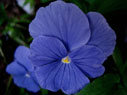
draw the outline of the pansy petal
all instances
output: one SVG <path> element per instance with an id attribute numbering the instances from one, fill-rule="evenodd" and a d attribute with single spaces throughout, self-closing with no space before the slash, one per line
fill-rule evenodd
<path id="1" fill-rule="evenodd" d="M 45 35 L 55 37 L 59 39 L 66 45 L 67 49 L 71 51 L 72 50 L 76 48 L 81 46 L 82 45 L 87 43 L 90 37 L 90 33 L 89 24 L 88 20 L 85 14 L 75 5 L 71 3 L 66 3 L 62 1 L 57 1 L 50 4 L 50 5 L 44 8 L 40 8 L 37 13 L 35 18 L 30 25 L 29 28 L 30 33 L 33 38 L 35 38 L 41 35 Z"/>
<path id="2" fill-rule="evenodd" d="M 101 14 L 94 12 L 89 12 L 87 15 L 87 16 L 89 20 L 91 31 L 91 37 L 88 43 L 90 45 L 94 45 L 98 47 L 103 50 L 104 53 L 106 57 L 107 57 L 112 54 L 113 51 L 115 47 L 116 41 L 115 42 L 116 38 L 115 32 L 110 28 L 110 27 L 105 19 Z"/>
<path id="3" fill-rule="evenodd" d="M 9 74 L 16 75 L 20 75 L 18 74 L 24 75 L 26 72 L 25 68 L 20 65 L 15 61 L 14 61 L 8 65 L 6 69 L 6 73 L 7 71 Z"/>
<path id="4" fill-rule="evenodd" d="M 54 79 L 55 77 L 54 76 L 59 72 L 55 72 L 57 71 L 57 68 L 60 62 L 55 62 L 53 63 L 44 65 L 44 66 L 37 67 L 35 73 L 37 79 L 39 83 L 42 88 L 47 89 L 51 91 L 55 91 L 59 90 L 58 86 L 54 84 Z"/>
<path id="5" fill-rule="evenodd" d="M 69 94 L 73 94 L 77 92 L 87 85 L 90 81 L 89 80 L 81 71 L 82 70 L 80 70 L 72 63 L 68 64 L 66 64 L 63 76 L 61 79 L 62 81 L 61 88 L 64 93 Z"/>
<path id="6" fill-rule="evenodd" d="M 14 76 L 16 75 L 13 76 L 14 82 L 18 87 L 25 88 L 24 84 L 23 84 L 25 80 L 26 76 L 25 78 L 25 74 L 23 75 L 18 75 Z"/>
<path id="7" fill-rule="evenodd" d="M 66 49 L 60 40 L 56 39 L 58 38 L 48 37 L 41 36 L 36 38 L 35 38 L 31 44 L 30 47 L 31 51 L 31 55 L 30 58 L 32 61 L 33 65 L 38 66 L 47 64 L 60 60 L 67 55 L 67 51 Z"/>
<path id="8" fill-rule="evenodd" d="M 29 58 L 30 52 L 29 48 L 28 48 L 24 46 L 20 46 L 16 49 L 15 54 L 14 56 L 18 63 L 19 64 L 23 65 L 28 71 L 32 71 L 33 69 L 31 62 Z"/>
<path id="9" fill-rule="evenodd" d="M 36 83 L 31 77 L 27 77 L 24 75 L 15 75 L 17 76 L 13 76 L 14 80 L 14 83 L 19 87 L 25 88 L 30 91 L 32 92 L 36 92 L 39 91 L 40 87 L 39 89 L 38 83 L 37 85 Z"/>
<path id="10" fill-rule="evenodd" d="M 34 81 L 32 77 L 29 77 L 25 79 L 24 83 L 23 83 L 26 89 L 32 92 L 38 92 L 40 90 L 39 86 L 35 80 Z"/>
<path id="11" fill-rule="evenodd" d="M 78 66 L 80 70 L 84 72 L 84 74 L 85 74 L 90 77 L 94 78 L 99 76 L 103 74 L 105 69 L 104 68 L 102 65 L 102 64 L 105 60 L 106 59 L 102 51 L 98 48 L 94 46 L 86 45 L 85 45 L 81 47 L 77 49 L 76 49 L 69 54 L 69 55 L 72 59 L 72 62 L 74 62 L 74 64 Z"/>
<path id="12" fill-rule="evenodd" d="M 56 91 L 60 89 L 65 93 L 67 94 L 71 94 L 76 92 L 80 90 L 86 85 L 89 83 L 89 79 L 74 65 L 74 66 L 72 65 L 72 66 L 68 64 L 60 63 L 55 63 L 51 64 L 48 64 L 37 68 L 36 73 L 37 78 L 42 88 L 47 89 L 51 91 Z M 71 64 L 73 63 L 69 63 Z"/>
<path id="13" fill-rule="evenodd" d="M 91 78 L 95 78 L 100 76 L 104 74 L 105 69 L 101 64 L 100 66 L 95 68 L 96 67 L 88 66 L 87 66 L 83 64 L 78 64 L 77 67 L 78 65 L 79 69 L 81 69 L 84 73 L 85 74 L 89 77 Z"/>

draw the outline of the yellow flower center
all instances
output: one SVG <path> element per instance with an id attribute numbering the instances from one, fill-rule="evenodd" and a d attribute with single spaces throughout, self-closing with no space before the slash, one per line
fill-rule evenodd
<path id="1" fill-rule="evenodd" d="M 65 63 L 70 63 L 70 59 L 69 56 L 65 56 L 67 57 L 62 58 L 62 62 Z"/>

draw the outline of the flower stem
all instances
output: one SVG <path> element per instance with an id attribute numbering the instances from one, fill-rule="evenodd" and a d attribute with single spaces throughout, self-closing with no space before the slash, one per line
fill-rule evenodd
<path id="1" fill-rule="evenodd" d="M 0 48 L 0 53 L 1 55 L 4 59 L 4 63 L 7 64 L 7 62 L 4 54 L 1 47 Z"/>
<path id="2" fill-rule="evenodd" d="M 8 95 L 10 85 L 11 85 L 12 80 L 12 76 L 10 76 L 9 79 L 6 90 L 5 95 Z"/>

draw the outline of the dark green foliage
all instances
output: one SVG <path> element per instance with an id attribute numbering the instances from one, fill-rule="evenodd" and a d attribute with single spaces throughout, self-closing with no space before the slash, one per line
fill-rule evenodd
<path id="1" fill-rule="evenodd" d="M 121 0 L 123 1 L 119 0 L 66 0 L 64 1 L 72 2 L 79 6 L 84 12 L 94 11 L 99 12 L 103 14 L 104 14 L 117 10 L 121 10 L 119 9 L 124 10 L 126 10 L 127 8 L 127 0 Z"/>
<path id="2" fill-rule="evenodd" d="M 127 0 L 64 0 L 65 2 L 69 2 L 74 3 L 77 5 L 86 13 L 90 11 L 93 11 L 102 13 L 106 19 L 109 23 L 109 24 L 115 31 L 117 35 L 117 47 L 116 47 L 112 57 L 110 56 L 104 64 L 106 69 L 105 74 L 101 77 L 94 79 L 90 79 L 91 83 L 89 84 L 79 92 L 73 95 L 127 95 L 127 42 L 125 42 L 125 39 L 127 39 L 127 29 L 126 31 L 127 25 Z M 34 17 L 33 15 L 29 15 L 24 12 L 17 4 L 14 0 L 10 0 L 13 2 L 9 3 L 8 4 L 9 0 L 1 0 L 0 3 L 0 95 L 54 95 L 65 95 L 60 91 L 55 93 L 42 89 L 40 92 L 36 93 L 32 93 L 22 88 L 15 86 L 9 75 L 5 72 L 6 64 L 8 64 L 13 61 L 13 55 L 15 50 L 18 45 L 25 45 L 29 47 L 29 43 L 33 40 L 32 39 L 29 34 L 28 30 L 29 24 Z M 30 2 L 31 7 L 35 6 L 36 11 L 39 7 L 46 6 L 52 1 L 55 1 L 53 0 L 26 0 L 24 4 L 25 5 Z"/>
<path id="3" fill-rule="evenodd" d="M 6 11 L 3 4 L 1 2 L 0 4 L 0 26 L 5 22 L 8 20 L 6 13 Z"/>
<path id="4" fill-rule="evenodd" d="M 46 3 L 51 1 L 53 0 L 40 0 L 42 4 L 43 3 Z"/>
<path id="5" fill-rule="evenodd" d="M 31 9 L 35 4 L 35 0 L 26 0 L 24 3 L 25 6 L 27 4 L 30 3 Z"/>
<path id="6" fill-rule="evenodd" d="M 107 74 L 95 80 L 91 83 L 89 84 L 82 90 L 77 94 L 75 95 L 115 95 L 113 91 L 112 93 L 113 89 L 116 90 L 117 90 L 117 86 L 118 86 L 120 82 L 120 78 L 119 75 L 115 74 Z"/>
<path id="7" fill-rule="evenodd" d="M 121 0 L 123 1 L 119 0 L 83 0 L 86 1 L 90 4 L 89 10 L 92 11 L 97 11 L 103 13 L 105 13 L 113 11 L 120 9 L 126 9 L 127 8 L 126 3 L 127 5 L 127 0 Z"/>

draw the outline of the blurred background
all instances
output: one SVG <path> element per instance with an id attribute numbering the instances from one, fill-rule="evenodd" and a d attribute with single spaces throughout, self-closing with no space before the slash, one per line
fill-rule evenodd
<path id="1" fill-rule="evenodd" d="M 106 71 L 103 76 L 100 77 L 95 79 L 91 79 L 90 78 L 91 82 L 88 86 L 83 89 L 78 93 L 74 94 L 75 95 L 127 95 L 127 0 L 63 0 L 66 2 L 70 2 L 75 4 L 85 13 L 92 11 L 99 12 L 104 15 L 110 26 L 115 30 L 117 37 L 117 44 L 114 52 L 112 56 L 108 57 L 108 58 L 104 63 L 104 65 L 106 69 Z M 0 95 L 66 95 L 60 91 L 56 92 L 52 92 L 42 89 L 37 93 L 32 93 L 22 88 L 17 87 L 13 82 L 13 80 L 10 75 L 8 75 L 5 71 L 7 64 L 8 64 L 13 61 L 13 57 L 16 47 L 20 45 L 24 45 L 29 47 L 29 45 L 32 40 L 30 36 L 28 31 L 28 27 L 31 21 L 35 16 L 36 12 L 40 7 L 44 7 L 48 5 L 55 0 L 0 0 Z"/>

